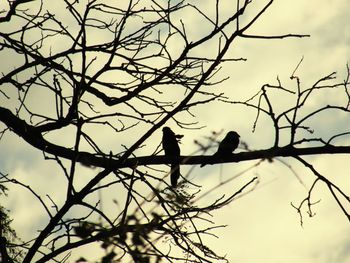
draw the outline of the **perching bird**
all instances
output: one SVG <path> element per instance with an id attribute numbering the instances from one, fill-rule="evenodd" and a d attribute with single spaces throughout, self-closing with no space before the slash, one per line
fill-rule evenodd
<path id="1" fill-rule="evenodd" d="M 225 157 L 231 155 L 234 150 L 238 147 L 239 143 L 239 139 L 240 137 L 238 133 L 234 131 L 229 131 L 231 132 L 228 132 L 224 139 L 220 142 L 217 152 L 212 156 L 215 157 Z M 199 167 L 202 167 L 207 164 L 203 164 Z"/>
<path id="2" fill-rule="evenodd" d="M 178 160 L 180 156 L 180 150 L 178 142 L 183 136 L 184 135 L 177 135 L 168 127 L 164 127 L 162 131 L 163 131 L 162 143 L 164 152 L 166 157 L 172 157 L 172 160 Z M 178 179 L 179 179 L 180 175 L 179 162 L 177 162 L 171 164 L 171 170 L 170 174 L 171 178 L 171 186 L 176 187 Z"/>

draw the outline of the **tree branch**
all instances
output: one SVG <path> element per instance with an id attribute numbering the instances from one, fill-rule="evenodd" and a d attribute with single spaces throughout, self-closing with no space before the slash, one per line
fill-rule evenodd
<path id="1" fill-rule="evenodd" d="M 133 167 L 136 165 L 156 165 L 172 163 L 173 159 L 163 156 L 146 156 L 133 158 L 129 158 L 123 161 L 111 157 L 107 154 L 104 156 L 82 151 L 77 153 L 71 149 L 56 145 L 48 141 L 36 130 L 41 127 L 35 127 L 18 118 L 9 110 L 0 107 L 0 120 L 19 136 L 31 145 L 43 152 L 71 160 L 77 157 L 77 161 L 85 165 L 92 166 L 114 169 Z M 213 164 L 246 161 L 260 159 L 271 159 L 277 157 L 292 157 L 305 155 L 334 154 L 350 153 L 350 146 L 335 146 L 329 145 L 317 147 L 297 148 L 288 145 L 284 147 L 275 147 L 267 149 L 248 152 L 243 152 L 222 158 L 210 156 L 180 156 L 181 165 L 192 165 L 205 163 L 209 163 Z"/>
<path id="2" fill-rule="evenodd" d="M 10 21 L 11 17 L 16 13 L 16 9 L 18 5 L 29 2 L 34 1 L 32 0 L 17 0 L 9 2 L 10 8 L 5 17 L 0 17 L 0 23 L 3 22 Z"/>

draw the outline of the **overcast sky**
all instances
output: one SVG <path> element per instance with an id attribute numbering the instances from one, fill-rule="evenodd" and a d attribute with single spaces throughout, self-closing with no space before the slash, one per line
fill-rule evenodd
<path id="1" fill-rule="evenodd" d="M 289 169 L 280 162 L 265 163 L 251 170 L 213 194 L 210 198 L 216 198 L 222 193 L 230 193 L 234 189 L 238 189 L 253 176 L 258 176 L 260 183 L 255 191 L 234 202 L 227 207 L 214 213 L 214 222 L 228 226 L 215 232 L 219 239 L 209 238 L 210 243 L 220 254 L 225 254 L 230 262 L 254 263 L 258 262 L 281 263 L 343 263 L 350 262 L 350 225 L 325 186 L 321 183 L 315 188 L 313 201 L 322 200 L 314 208 L 315 216 L 309 219 L 304 209 L 304 224 L 301 228 L 299 216 L 290 203 L 297 204 L 307 195 L 308 190 L 315 177 L 300 164 L 293 160 L 285 159 L 293 167 L 304 183 L 304 186 Z M 302 58 L 304 59 L 297 72 L 305 88 L 335 70 L 340 81 L 346 77 L 346 64 L 350 59 L 350 10 L 347 0 L 276 0 L 272 6 L 249 32 L 274 35 L 288 33 L 311 34 L 310 38 L 297 39 L 269 40 L 243 39 L 229 52 L 234 56 L 245 57 L 248 61 L 225 65 L 221 74 L 231 76 L 220 88 L 232 98 L 247 99 L 254 94 L 266 83 L 276 84 L 276 76 L 291 89 L 295 83 L 288 78 Z M 201 124 L 206 125 L 205 129 L 193 131 L 184 131 L 174 127 L 178 133 L 186 133 L 181 149 L 184 155 L 193 153 L 196 149 L 193 141 L 200 136 L 204 137 L 213 131 L 222 131 L 237 130 L 242 138 L 253 150 L 271 146 L 271 123 L 263 119 L 258 122 L 256 132 L 252 132 L 255 113 L 230 104 L 209 106 L 198 108 L 194 112 Z M 63 178 L 53 177 L 48 187 L 46 177 L 53 172 L 51 162 L 44 162 L 42 153 L 28 146 L 22 139 L 7 133 L 5 139 L 0 141 L 0 170 L 16 178 L 20 178 L 25 182 L 36 180 L 36 190 L 50 189 L 50 196 L 59 202 L 60 190 L 56 186 L 63 183 Z M 24 239 L 30 237 L 29 225 L 39 230 L 42 222 L 40 206 L 33 205 L 28 193 L 21 192 L 21 196 L 17 195 L 15 186 L 6 201 L 13 213 L 13 226 Z M 349 155 L 307 157 L 321 173 L 340 185 L 349 195 L 350 187 L 348 163 L 350 156 Z M 210 166 L 192 171 L 188 178 L 208 189 L 217 183 L 234 175 L 255 164 L 248 162 L 240 164 L 230 164 Z M 313 123 L 317 135 L 327 137 L 330 130 L 350 130 L 350 116 L 332 114 Z M 312 102 L 316 105 L 330 99 L 325 95 Z M 85 170 L 85 173 L 93 175 L 96 171 Z M 349 137 L 340 143 L 350 143 Z M 108 145 L 108 141 L 101 134 L 101 138 Z M 160 132 L 155 134 L 155 142 L 160 135 Z M 281 108 L 285 105 L 281 97 Z M 190 168 L 185 166 L 184 173 Z"/>

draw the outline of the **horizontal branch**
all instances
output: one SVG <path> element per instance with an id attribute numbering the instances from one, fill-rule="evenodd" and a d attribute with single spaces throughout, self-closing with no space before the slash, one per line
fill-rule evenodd
<path id="1" fill-rule="evenodd" d="M 198 155 L 196 156 L 180 156 L 180 163 L 183 165 L 209 164 L 230 163 L 235 163 L 243 161 L 255 160 L 260 159 L 266 159 L 270 160 L 277 157 L 289 157 L 310 155 L 329 154 L 350 154 L 350 146 L 329 146 L 314 147 L 304 148 L 296 148 L 289 146 L 282 147 L 278 148 L 272 148 L 247 152 L 242 152 L 230 155 L 225 157 L 209 156 Z M 153 165 L 176 162 L 176 161 L 172 160 L 167 157 L 163 156 L 145 156 L 143 157 L 131 158 L 127 160 L 121 165 L 116 163 L 116 168 L 132 167 L 132 165 Z"/>
<path id="2" fill-rule="evenodd" d="M 264 39 L 276 39 L 293 38 L 299 38 L 310 37 L 310 35 L 308 34 L 293 34 L 275 35 L 257 35 L 241 34 L 240 36 L 244 38 Z"/>
<path id="3" fill-rule="evenodd" d="M 193 165 L 206 163 L 211 164 L 238 162 L 260 159 L 271 159 L 277 157 L 291 157 L 307 155 L 330 154 L 350 154 L 350 146 L 335 146 L 329 145 L 317 147 L 300 148 L 296 148 L 289 145 L 284 147 L 280 147 L 233 154 L 224 158 L 220 157 L 206 156 L 182 156 L 177 160 L 163 156 L 146 156 L 126 159 L 122 161 L 115 157 L 107 155 L 103 156 L 86 152 L 76 152 L 72 149 L 56 145 L 44 139 L 39 131 L 41 126 L 35 127 L 29 124 L 15 116 L 12 112 L 7 109 L 0 107 L 0 120 L 11 130 L 31 145 L 42 151 L 53 155 L 71 160 L 75 159 L 79 162 L 85 165 L 105 168 L 110 169 L 117 169 L 130 167 L 134 167 L 140 165 L 158 165 L 179 162 L 183 165 Z"/>

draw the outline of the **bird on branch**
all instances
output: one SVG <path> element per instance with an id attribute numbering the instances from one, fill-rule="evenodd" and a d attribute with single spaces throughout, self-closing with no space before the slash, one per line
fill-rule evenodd
<path id="1" fill-rule="evenodd" d="M 171 169 L 170 173 L 171 181 L 171 185 L 176 188 L 177 182 L 180 176 L 179 161 L 180 153 L 179 142 L 183 135 L 176 135 L 169 127 L 165 127 L 161 130 L 163 131 L 162 144 L 165 155 L 165 156 L 170 157 L 172 158 Z"/>
<path id="2" fill-rule="evenodd" d="M 239 143 L 239 139 L 240 137 L 238 133 L 234 131 L 229 131 L 226 135 L 224 139 L 219 143 L 219 146 L 217 152 L 211 157 L 218 158 L 226 157 L 232 154 L 234 150 L 238 147 Z M 202 167 L 209 163 L 203 163 L 205 164 L 201 164 L 200 168 L 201 167 Z"/>

